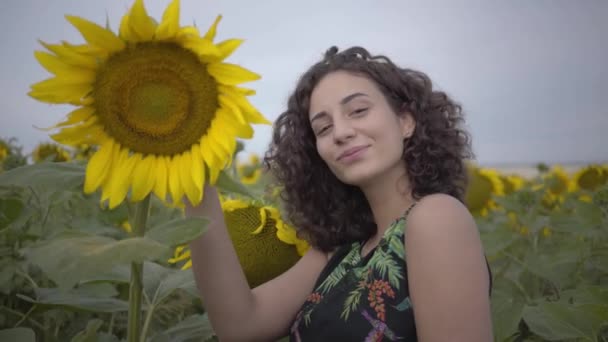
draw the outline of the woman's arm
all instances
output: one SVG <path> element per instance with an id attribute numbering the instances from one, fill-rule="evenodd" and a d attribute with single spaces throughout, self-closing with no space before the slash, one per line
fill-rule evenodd
<path id="1" fill-rule="evenodd" d="M 444 341 L 463 342 L 492 342 L 493 338 L 489 292 L 489 275 L 483 248 L 475 221 L 465 206 L 454 197 L 439 194 L 424 197 L 411 212 L 408 218 L 405 236 L 405 246 L 410 294 L 413 307 L 419 341 L 424 342 Z"/>
<path id="2" fill-rule="evenodd" d="M 206 186 L 204 192 L 204 199 L 202 204 L 196 207 L 186 205 L 186 216 L 204 216 L 210 220 L 208 230 L 199 238 L 190 244 L 195 279 L 214 330 L 221 341 L 268 341 L 285 335 L 298 310 L 312 290 L 316 279 L 327 262 L 326 254 L 313 249 L 302 257 L 297 264 L 280 276 L 252 290 L 250 289 L 227 231 L 220 202 L 215 188 Z"/>

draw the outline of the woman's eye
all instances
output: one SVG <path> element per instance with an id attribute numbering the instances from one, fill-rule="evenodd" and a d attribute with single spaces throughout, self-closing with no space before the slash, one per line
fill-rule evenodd
<path id="1" fill-rule="evenodd" d="M 326 132 L 331 126 L 332 125 L 328 125 L 323 127 L 317 131 L 317 135 L 320 135 Z"/>
<path id="2" fill-rule="evenodd" d="M 368 109 L 369 108 L 361 108 L 354 110 L 352 113 L 352 115 L 357 115 L 365 113 Z"/>

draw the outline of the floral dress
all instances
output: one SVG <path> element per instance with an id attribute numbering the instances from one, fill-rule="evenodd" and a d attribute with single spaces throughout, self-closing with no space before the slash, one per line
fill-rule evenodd
<path id="1" fill-rule="evenodd" d="M 361 256 L 362 243 L 356 242 L 342 247 L 337 250 L 321 273 L 312 293 L 300 309 L 291 327 L 290 334 L 290 341 L 405 341 L 417 341 L 414 317 L 409 295 L 404 245 L 404 228 L 407 216 L 413 204 L 403 216 L 392 223 L 377 246 L 365 256 Z"/>

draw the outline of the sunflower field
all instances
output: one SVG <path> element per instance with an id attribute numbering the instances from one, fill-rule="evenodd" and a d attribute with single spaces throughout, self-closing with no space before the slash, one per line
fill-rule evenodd
<path id="1" fill-rule="evenodd" d="M 114 32 L 109 24 L 101 25 L 71 14 L 65 18 L 83 37 L 84 44 L 40 42 L 44 49 L 33 53 L 36 59 L 52 76 L 31 86 L 29 96 L 43 103 L 72 106 L 64 121 L 46 129 L 53 141 L 43 142 L 30 151 L 23 151 L 17 138 L 0 139 L 0 341 L 126 341 L 131 342 L 216 341 L 194 281 L 188 243 L 205 233 L 207 219 L 184 216 L 184 202 L 201 203 L 206 183 L 218 188 L 229 233 L 251 288 L 272 279 L 291 267 L 310 247 L 284 217 L 278 188 L 270 175 L 263 170 L 259 155 L 244 155 L 245 140 L 252 138 L 255 124 L 271 124 L 247 99 L 256 92 L 241 85 L 261 76 L 226 60 L 244 41 L 238 38 L 215 42 L 220 15 L 202 35 L 197 26 L 180 26 L 180 0 L 171 0 L 160 19 L 149 16 L 142 0 L 135 0 Z M 507 174 L 470 163 L 466 204 L 475 217 L 493 273 L 492 311 L 496 341 L 608 341 L 608 164 L 589 164 L 570 174 L 559 166 L 539 165 L 535 177 Z"/>

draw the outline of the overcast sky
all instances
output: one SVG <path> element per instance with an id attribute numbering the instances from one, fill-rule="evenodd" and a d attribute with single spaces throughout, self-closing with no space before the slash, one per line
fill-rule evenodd
<path id="1" fill-rule="evenodd" d="M 428 74 L 438 88 L 445 91 L 464 106 L 478 161 L 485 165 L 546 162 L 573 162 L 608 161 L 608 105 L 608 1 L 541 0 L 487 1 L 366 1 L 309 0 L 303 1 L 181 0 L 181 24 L 196 23 L 204 33 L 217 14 L 224 14 L 218 33 L 218 40 L 235 37 L 247 39 L 244 45 L 229 59 L 263 75 L 261 80 L 248 85 L 259 92 L 251 100 L 269 119 L 274 120 L 283 109 L 298 77 L 332 45 L 343 48 L 360 44 L 376 54 L 386 54 L 399 65 L 418 69 Z M 107 15 L 112 28 L 116 30 L 122 16 L 133 2 L 122 0 L 23 0 L 15 1 L 1 0 L 0 7 L 2 62 L 0 66 L 0 137 L 17 137 L 28 152 L 38 142 L 49 140 L 47 134 L 33 128 L 50 126 L 63 118 L 71 107 L 42 104 L 28 97 L 29 85 L 49 76 L 34 58 L 33 51 L 40 48 L 37 39 L 54 43 L 64 39 L 75 44 L 83 41 L 76 30 L 64 19 L 64 14 L 74 14 L 104 25 Z M 261 153 L 266 149 L 270 137 L 271 127 L 256 126 L 256 135 L 247 145 L 246 150 Z M 151 15 L 159 19 L 169 0 L 147 0 L 146 5 Z"/>

